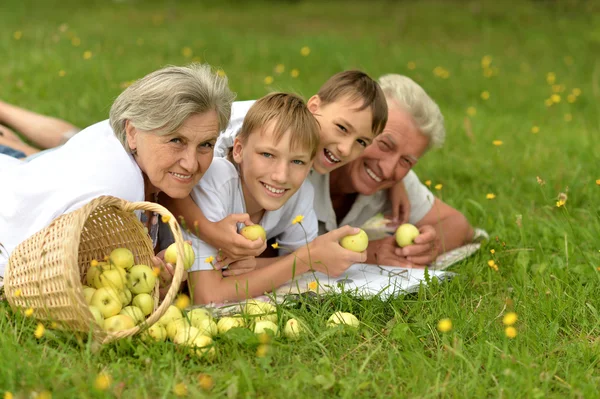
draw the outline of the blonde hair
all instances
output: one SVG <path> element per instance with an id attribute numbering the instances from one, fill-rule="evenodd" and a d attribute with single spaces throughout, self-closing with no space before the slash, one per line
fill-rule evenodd
<path id="1" fill-rule="evenodd" d="M 290 144 L 292 149 L 300 148 L 310 151 L 310 159 L 315 156 L 319 144 L 320 130 L 319 124 L 307 107 L 303 99 L 295 94 L 283 93 L 272 93 L 257 100 L 250 108 L 243 121 L 242 127 L 236 136 L 244 145 L 252 132 L 261 131 L 270 122 L 275 121 L 274 132 L 275 141 L 277 144 L 288 131 L 291 135 Z"/>
<path id="2" fill-rule="evenodd" d="M 428 148 L 437 148 L 442 146 L 444 142 L 446 133 L 444 125 L 444 118 L 439 107 L 424 90 L 423 88 L 411 79 L 405 76 L 397 74 L 387 74 L 379 78 L 379 83 L 386 96 L 397 103 L 397 105 L 409 113 L 412 117 L 421 133 L 429 138 L 429 143 Z"/>
<path id="3" fill-rule="evenodd" d="M 360 111 L 369 107 L 372 114 L 372 131 L 375 136 L 379 135 L 383 130 L 387 122 L 388 112 L 387 103 L 383 92 L 378 83 L 371 78 L 366 73 L 356 70 L 349 70 L 335 74 L 331 77 L 322 85 L 317 94 L 323 105 L 335 102 L 345 97 L 349 97 L 351 101 L 355 101 L 362 100 L 362 106 L 356 110 Z"/>
<path id="4" fill-rule="evenodd" d="M 125 126 L 127 120 L 136 128 L 147 131 L 154 131 L 159 135 L 169 134 L 177 130 L 190 115 L 216 110 L 220 132 L 228 125 L 231 114 L 231 105 L 236 95 L 229 89 L 227 79 L 213 72 L 208 64 L 192 64 L 185 67 L 169 66 L 151 73 L 135 82 L 119 95 L 112 105 L 110 112 L 110 124 L 115 134 L 126 150 L 131 153 L 127 140 Z"/>

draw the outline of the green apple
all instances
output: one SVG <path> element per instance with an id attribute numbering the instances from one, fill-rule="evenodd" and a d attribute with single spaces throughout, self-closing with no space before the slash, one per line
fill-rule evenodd
<path id="1" fill-rule="evenodd" d="M 102 314 L 98 308 L 94 306 L 89 306 L 89 309 L 93 316 L 96 322 L 100 327 L 100 328 L 104 328 L 104 318 Z"/>
<path id="2" fill-rule="evenodd" d="M 121 310 L 119 314 L 123 314 L 128 316 L 132 318 L 134 321 L 136 325 L 141 323 L 145 321 L 145 317 L 141 309 L 135 306 L 126 306 Z"/>
<path id="3" fill-rule="evenodd" d="M 414 239 L 420 234 L 418 228 L 411 224 L 407 223 L 399 226 L 395 233 L 395 239 L 399 247 L 404 247 L 410 245 L 414 243 Z"/>
<path id="4" fill-rule="evenodd" d="M 91 287 L 94 286 L 94 280 L 97 275 L 101 269 L 101 267 L 99 266 L 90 266 L 87 271 L 86 278 L 86 284 Z"/>
<path id="5" fill-rule="evenodd" d="M 93 285 L 95 288 L 108 287 L 114 288 L 116 290 L 122 290 L 125 286 L 126 278 L 124 270 L 112 265 L 103 265 L 105 266 L 100 266 L 100 270 L 96 274 L 94 278 L 94 283 Z"/>
<path id="6" fill-rule="evenodd" d="M 207 335 L 205 336 L 213 337 L 217 335 L 218 333 L 218 328 L 217 324 L 214 320 L 210 319 L 203 319 L 198 322 L 195 326 L 200 331 L 202 335 Z"/>
<path id="7" fill-rule="evenodd" d="M 146 330 L 142 332 L 141 337 L 145 340 L 153 340 L 159 342 L 165 341 L 167 336 L 166 329 L 160 324 L 156 323 L 150 327 Z"/>
<path id="8" fill-rule="evenodd" d="M 176 334 L 173 338 L 173 343 L 181 345 L 191 345 L 198 336 L 203 335 L 196 327 L 191 326 L 179 329 Z"/>
<path id="9" fill-rule="evenodd" d="M 90 305 L 98 308 L 102 314 L 104 318 L 106 318 L 117 315 L 120 311 L 122 307 L 118 292 L 112 288 L 108 287 L 102 287 L 97 289 L 94 293 L 90 302 Z"/>
<path id="10" fill-rule="evenodd" d="M 134 297 L 132 301 L 132 305 L 138 307 L 142 312 L 146 316 L 150 315 L 154 309 L 154 300 L 150 294 L 145 293 L 139 294 Z"/>
<path id="11" fill-rule="evenodd" d="M 155 287 L 156 277 L 152 269 L 146 265 L 140 264 L 131 267 L 127 276 L 128 287 L 133 294 L 151 293 Z"/>
<path id="12" fill-rule="evenodd" d="M 247 301 L 244 310 L 245 314 L 252 316 L 253 321 L 267 320 L 276 323 L 277 321 L 277 315 L 276 308 L 272 304 L 265 302 L 252 299 Z"/>
<path id="13" fill-rule="evenodd" d="M 233 328 L 240 327 L 244 327 L 245 325 L 243 318 L 233 316 L 235 317 L 224 317 L 219 320 L 217 324 L 218 333 L 223 334 Z"/>
<path id="14" fill-rule="evenodd" d="M 297 319 L 293 318 L 287 321 L 283 331 L 285 337 L 291 340 L 297 340 L 300 336 L 300 335 L 305 333 L 305 328 Z"/>
<path id="15" fill-rule="evenodd" d="M 131 291 L 127 288 L 125 287 L 119 292 L 119 296 L 123 306 L 127 306 L 131 303 L 132 299 L 132 295 Z"/>
<path id="16" fill-rule="evenodd" d="M 130 329 L 135 327 L 135 323 L 133 319 L 127 315 L 119 314 L 114 316 L 109 317 L 104 320 L 104 330 L 111 332 L 116 332 Z"/>
<path id="17" fill-rule="evenodd" d="M 203 320 L 207 319 L 212 320 L 212 315 L 207 309 L 203 308 L 195 308 L 188 312 L 187 315 L 190 321 L 190 324 L 194 326 L 198 327 L 197 323 L 198 324 Z"/>
<path id="18" fill-rule="evenodd" d="M 364 230 L 360 229 L 359 233 L 353 235 L 349 235 L 344 237 L 340 240 L 340 245 L 345 248 L 352 251 L 357 252 L 362 252 L 366 250 L 368 246 L 369 240 L 368 236 Z"/>
<path id="19" fill-rule="evenodd" d="M 130 269 L 134 264 L 134 258 L 133 254 L 129 249 L 125 248 L 117 248 L 110 253 L 109 258 L 110 263 L 118 267 L 122 268 L 126 270 Z"/>
<path id="20" fill-rule="evenodd" d="M 274 336 L 277 336 L 278 332 L 278 328 L 276 324 L 271 321 L 267 320 L 260 320 L 255 322 L 254 329 L 254 333 L 258 335 L 263 334 L 261 333 L 266 333 L 270 330 Z"/>
<path id="21" fill-rule="evenodd" d="M 249 240 L 254 241 L 260 238 L 265 242 L 266 240 L 266 232 L 264 228 L 260 225 L 258 224 L 253 224 L 255 225 L 246 226 L 242 228 L 240 232 L 243 236 Z"/>
<path id="22" fill-rule="evenodd" d="M 214 347 L 212 338 L 203 335 L 199 335 L 201 336 L 196 337 L 190 345 L 196 349 L 195 351 L 198 356 L 206 356 L 210 360 L 214 359 L 216 352 Z"/>
<path id="23" fill-rule="evenodd" d="M 187 319 L 183 318 L 179 318 L 181 319 L 174 320 L 168 323 L 166 327 L 167 335 L 168 338 L 172 340 L 175 336 L 181 329 L 190 327 L 189 323 L 188 323 Z"/>
<path id="24" fill-rule="evenodd" d="M 89 305 L 92 297 L 93 295 L 96 290 L 95 288 L 84 285 L 82 288 L 83 288 L 83 292 L 86 303 Z"/>
<path id="25" fill-rule="evenodd" d="M 195 260 L 195 254 L 192 247 L 189 243 L 185 242 L 184 245 L 185 252 L 184 263 L 184 269 L 187 270 L 192 266 Z M 174 243 L 169 246 L 165 252 L 164 257 L 165 262 L 175 265 L 177 260 L 177 252 L 176 243 Z"/>
<path id="26" fill-rule="evenodd" d="M 358 327 L 360 323 L 356 316 L 350 313 L 338 311 L 331 315 L 327 323 L 327 327 L 334 327 L 338 325 L 347 325 L 354 328 Z"/>
<path id="27" fill-rule="evenodd" d="M 157 322 L 166 328 L 168 324 L 175 320 L 177 320 L 183 318 L 183 315 L 180 309 L 173 305 L 170 305 L 165 312 Z"/>

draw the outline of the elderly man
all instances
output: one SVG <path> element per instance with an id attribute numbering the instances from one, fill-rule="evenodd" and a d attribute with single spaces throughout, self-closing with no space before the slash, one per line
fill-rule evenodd
<path id="1" fill-rule="evenodd" d="M 410 79 L 400 75 L 391 74 L 380 77 L 379 82 L 386 96 L 389 114 L 385 129 L 364 152 L 358 159 L 326 175 L 311 174 L 310 179 L 315 189 L 315 208 L 320 226 L 320 234 L 344 225 L 362 226 L 367 220 L 381 212 L 386 213 L 392 210 L 387 190 L 399 181 L 403 181 L 410 205 L 408 221 L 419 228 L 420 234 L 411 245 L 401 248 L 397 246 L 393 236 L 371 241 L 369 245 L 367 263 L 407 267 L 428 265 L 441 254 L 472 241 L 474 232 L 464 215 L 434 196 L 411 169 L 428 150 L 442 145 L 445 137 L 444 119 L 437 105 L 420 86 Z"/>

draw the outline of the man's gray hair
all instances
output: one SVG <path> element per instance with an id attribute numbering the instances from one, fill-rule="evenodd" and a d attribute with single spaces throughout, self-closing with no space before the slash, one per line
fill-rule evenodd
<path id="1" fill-rule="evenodd" d="M 424 90 L 423 88 L 411 79 L 405 76 L 397 74 L 388 74 L 380 77 L 378 81 L 383 91 L 388 98 L 394 100 L 399 106 L 410 114 L 416 123 L 419 130 L 422 134 L 429 138 L 429 143 L 428 148 L 437 148 L 442 146 L 444 142 L 446 133 L 444 125 L 444 118 L 439 107 Z"/>
<path id="2" fill-rule="evenodd" d="M 229 89 L 227 78 L 213 72 L 209 64 L 192 64 L 185 67 L 169 66 L 151 73 L 135 82 L 119 95 L 113 104 L 110 111 L 110 124 L 116 136 L 123 145 L 127 152 L 131 152 L 127 140 L 125 126 L 127 120 L 138 129 L 147 131 L 154 130 L 160 135 L 170 134 L 178 129 L 189 116 L 215 110 L 218 116 L 219 132 L 224 130 L 228 125 L 231 114 L 231 105 L 236 95 Z"/>

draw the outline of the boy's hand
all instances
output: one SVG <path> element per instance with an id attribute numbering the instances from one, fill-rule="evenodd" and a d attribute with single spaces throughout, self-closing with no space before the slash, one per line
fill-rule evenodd
<path id="1" fill-rule="evenodd" d="M 337 277 L 343 274 L 344 271 L 354 263 L 361 263 L 366 261 L 367 255 L 366 251 L 358 253 L 343 248 L 339 243 L 342 238 L 348 235 L 357 234 L 361 229 L 348 226 L 344 226 L 318 237 L 309 244 L 310 258 L 312 265 L 309 265 L 310 270 L 315 270 L 326 274 L 333 277 Z M 307 252 L 303 250 L 302 255 L 302 260 L 308 262 L 309 260 Z"/>
<path id="2" fill-rule="evenodd" d="M 213 224 L 217 232 L 214 242 L 208 243 L 219 249 L 219 255 L 216 261 L 221 261 L 226 258 L 231 262 L 248 257 L 258 257 L 266 248 L 266 242 L 260 240 L 250 241 L 237 232 L 237 223 L 243 223 L 246 225 L 253 225 L 248 214 L 231 214 L 220 221 Z"/>

